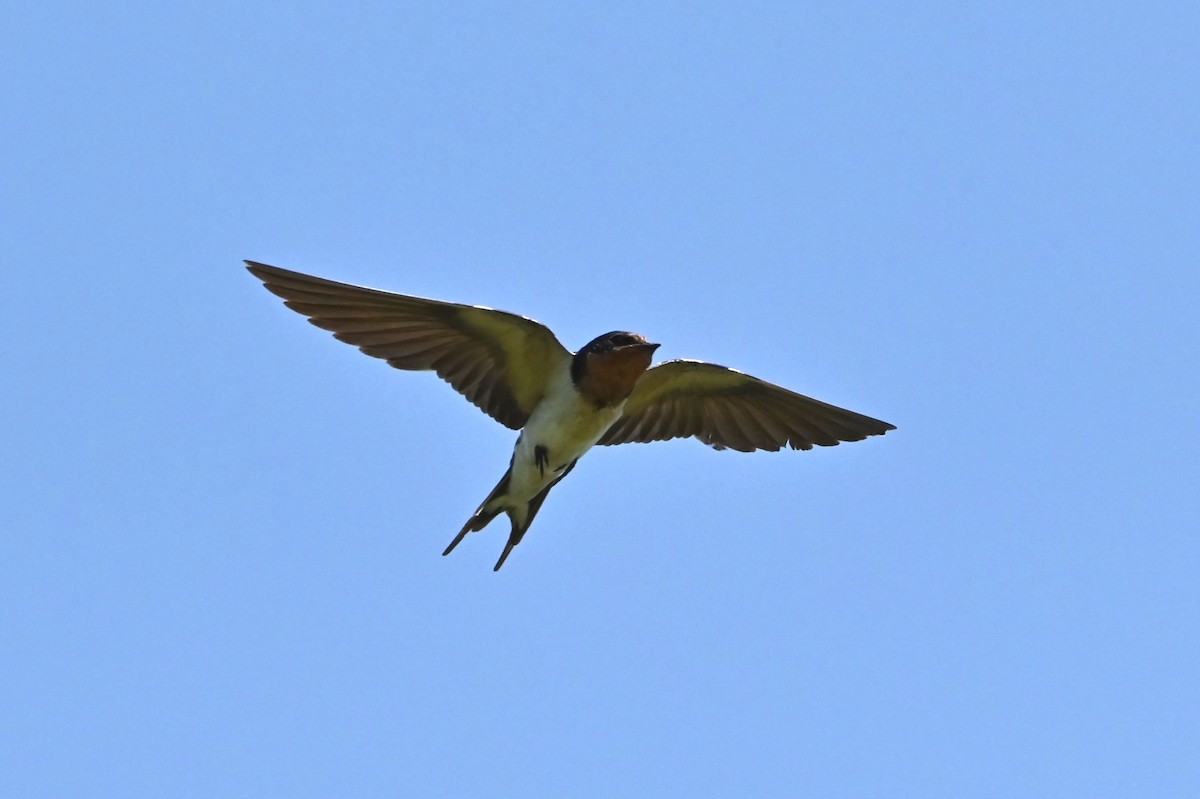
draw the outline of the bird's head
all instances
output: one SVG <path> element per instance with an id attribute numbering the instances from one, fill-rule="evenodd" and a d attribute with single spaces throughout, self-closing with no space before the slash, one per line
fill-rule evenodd
<path id="1" fill-rule="evenodd" d="M 622 401 L 629 396 L 641 375 L 648 369 L 654 352 L 660 345 L 649 341 L 639 334 L 622 331 L 612 331 L 592 340 L 574 355 L 571 368 L 572 379 L 580 392 L 602 406 L 611 405 Z"/>

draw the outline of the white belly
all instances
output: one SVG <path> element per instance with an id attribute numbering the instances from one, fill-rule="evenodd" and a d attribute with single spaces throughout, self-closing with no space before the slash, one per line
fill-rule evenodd
<path id="1" fill-rule="evenodd" d="M 515 448 L 512 474 L 508 496 L 514 499 L 530 500 L 552 482 L 574 461 L 590 449 L 621 415 L 623 404 L 600 409 L 579 395 L 572 385 L 568 369 L 564 368 L 555 376 L 548 394 L 535 410 L 524 428 Z M 548 461 L 539 465 L 536 451 L 539 446 L 545 448 Z"/>

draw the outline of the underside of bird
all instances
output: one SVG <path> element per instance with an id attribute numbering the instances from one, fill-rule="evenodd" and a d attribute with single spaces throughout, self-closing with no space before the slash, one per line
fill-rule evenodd
<path id="1" fill-rule="evenodd" d="M 529 447 L 519 444 L 508 470 L 443 553 L 448 555 L 469 532 L 480 531 L 502 512 L 510 518 L 512 532 L 494 569 L 498 570 L 523 537 L 551 489 L 590 447 L 691 438 L 716 449 L 779 451 L 786 448 L 804 450 L 860 440 L 896 429 L 892 424 L 797 393 L 735 369 L 708 362 L 677 359 L 649 366 L 658 345 L 627 331 L 610 331 L 572 354 L 547 326 L 526 317 L 494 309 L 405 295 L 332 281 L 248 260 L 246 267 L 289 307 L 341 340 L 401 370 L 434 372 L 468 400 L 502 424 L 528 438 Z"/>

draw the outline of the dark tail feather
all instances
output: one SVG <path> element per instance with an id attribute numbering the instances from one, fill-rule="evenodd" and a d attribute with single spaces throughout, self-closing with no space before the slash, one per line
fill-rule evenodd
<path id="1" fill-rule="evenodd" d="M 500 508 L 490 511 L 485 510 L 489 503 L 506 492 L 511 478 L 512 467 L 511 462 L 509 468 L 492 491 L 476 510 L 442 554 L 446 557 L 461 542 L 469 532 L 475 532 L 483 529 L 501 512 Z"/>
<path id="2" fill-rule="evenodd" d="M 529 525 L 525 524 L 524 529 L 518 530 L 515 518 L 512 521 L 513 526 L 510 535 L 503 551 L 493 569 L 494 572 L 498 571 L 504 563 L 512 550 L 521 540 Z M 513 515 L 510 513 L 510 520 Z"/>
<path id="3" fill-rule="evenodd" d="M 560 475 L 529 502 L 524 524 L 519 527 L 512 513 L 508 512 L 512 525 L 510 536 L 502 553 L 493 570 L 494 572 L 499 570 L 515 546 L 520 543 L 551 489 L 573 469 L 577 461 L 572 461 L 563 471 Z M 466 533 L 460 533 L 460 538 Z"/>

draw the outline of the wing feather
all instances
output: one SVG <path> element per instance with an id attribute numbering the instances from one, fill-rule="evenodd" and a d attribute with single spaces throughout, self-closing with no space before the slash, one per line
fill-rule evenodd
<path id="1" fill-rule="evenodd" d="M 644 373 L 626 404 L 622 416 L 598 443 L 606 445 L 693 437 L 717 449 L 729 448 L 742 451 L 791 449 L 810 449 L 814 446 L 832 446 L 844 441 L 856 441 L 894 429 L 894 425 L 807 397 L 743 373 L 718 365 L 695 361 L 677 360 L 661 364 Z"/>
<path id="2" fill-rule="evenodd" d="M 763 448 L 772 451 L 776 451 L 787 443 L 791 436 L 784 423 L 776 416 L 773 408 L 765 404 L 758 406 L 743 402 L 742 405 L 747 415 L 752 418 L 760 434 L 757 440 L 771 442 L 770 446 Z"/>
<path id="3" fill-rule="evenodd" d="M 727 447 L 742 451 L 749 451 L 754 449 L 746 443 L 747 439 L 740 427 L 737 417 L 731 410 L 725 398 L 719 395 L 711 399 L 716 437 Z"/>
<path id="4" fill-rule="evenodd" d="M 652 425 L 647 435 L 654 440 L 660 440 L 671 437 L 671 431 L 675 426 L 675 420 L 683 415 L 684 411 L 680 406 L 676 398 L 670 398 L 665 401 L 659 413 L 650 421 Z"/>
<path id="5" fill-rule="evenodd" d="M 334 334 L 335 338 L 355 346 L 368 355 L 386 360 L 393 367 L 408 370 L 432 370 L 479 408 L 509 428 L 521 429 L 545 392 L 550 375 L 572 357 L 548 328 L 533 320 L 503 311 L 396 294 L 332 281 L 247 260 L 246 267 L 291 309 L 309 318 L 311 323 Z"/>

